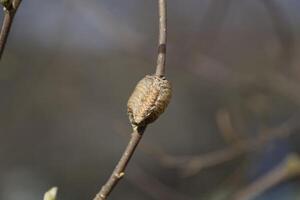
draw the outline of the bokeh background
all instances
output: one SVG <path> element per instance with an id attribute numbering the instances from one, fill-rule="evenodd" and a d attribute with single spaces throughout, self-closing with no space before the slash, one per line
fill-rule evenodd
<path id="1" fill-rule="evenodd" d="M 300 120 L 300 0 L 255 0 L 251 1 L 233 0 L 169 0 L 168 5 L 168 39 L 167 76 L 173 86 L 173 98 L 165 114 L 155 123 L 149 126 L 139 148 L 130 164 L 125 178 L 112 193 L 110 199 L 135 200 L 241 200 L 245 199 L 268 200 L 300 200 L 299 163 L 298 155 L 300 142 L 299 132 Z M 147 74 L 154 73 L 156 61 L 158 24 L 157 1 L 125 0 L 55 0 L 49 1 L 32 0 L 23 2 L 17 13 L 0 68 L 0 200 L 42 200 L 43 193 L 53 186 L 59 186 L 59 200 L 83 200 L 92 199 L 110 174 L 128 141 L 131 130 L 126 113 L 126 102 L 137 81 Z"/>

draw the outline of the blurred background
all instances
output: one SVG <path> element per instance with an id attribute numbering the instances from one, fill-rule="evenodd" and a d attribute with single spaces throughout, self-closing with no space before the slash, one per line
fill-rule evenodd
<path id="1" fill-rule="evenodd" d="M 290 200 L 300 199 L 299 160 L 297 154 L 300 150 L 300 48 L 300 0 L 257 0 L 251 1 L 229 0 L 168 0 L 168 38 L 167 75 L 173 86 L 173 98 L 167 110 L 156 123 L 149 126 L 124 178 L 111 195 L 110 199 L 135 200 Z M 147 74 L 155 73 L 158 24 L 157 1 L 125 0 L 57 0 L 47 1 L 32 0 L 23 1 L 17 13 L 0 68 L 0 200 L 42 200 L 43 193 L 53 186 L 59 186 L 59 200 L 91 200 L 109 176 L 129 140 L 131 129 L 126 112 L 126 102 L 136 83 Z"/>

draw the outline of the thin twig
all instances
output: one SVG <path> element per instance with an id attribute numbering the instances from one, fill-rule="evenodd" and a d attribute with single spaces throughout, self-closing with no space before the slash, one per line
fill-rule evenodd
<path id="1" fill-rule="evenodd" d="M 167 33 L 167 9 L 166 0 L 158 0 L 159 8 L 159 35 L 158 54 L 157 60 L 156 75 L 159 76 L 164 76 L 165 74 L 166 56 L 166 51 Z"/>
<path id="2" fill-rule="evenodd" d="M 119 181 L 125 174 L 124 172 L 130 160 L 134 153 L 136 148 L 140 141 L 145 130 L 146 126 L 142 127 L 135 128 L 131 136 L 131 138 L 122 156 L 110 177 L 101 189 L 94 199 L 95 200 L 105 200 L 112 191 Z M 159 48 L 156 72 L 156 76 L 164 76 L 165 72 L 166 46 L 166 0 L 158 0 L 159 14 Z"/>
<path id="3" fill-rule="evenodd" d="M 1 30 L 0 35 L 0 60 L 1 60 L 3 52 L 4 52 L 5 46 L 7 42 L 8 36 L 10 32 L 14 17 L 19 6 L 22 0 L 13 0 L 9 6 L 4 7 L 4 16 Z"/>
<path id="4" fill-rule="evenodd" d="M 141 131 L 134 131 L 131 136 L 131 138 L 121 158 L 118 163 L 109 179 L 101 189 L 94 199 L 95 200 L 105 200 L 117 184 L 119 181 L 125 174 L 124 172 L 138 144 L 142 137 L 143 132 Z"/>
<path id="5" fill-rule="evenodd" d="M 158 180 L 157 178 L 153 176 L 148 173 L 138 165 L 134 163 L 131 163 L 131 167 L 133 172 L 135 173 L 131 173 L 126 176 L 126 180 L 128 180 L 134 185 L 142 191 L 148 194 L 152 198 L 156 200 L 163 200 L 167 199 L 178 200 L 192 200 L 193 198 L 179 192 Z M 146 143 L 142 143 L 139 147 L 140 150 L 145 151 L 149 154 L 159 158 L 165 156 L 164 152 L 158 148 L 158 149 L 154 148 L 153 149 L 151 145 L 147 145 Z M 121 123 L 122 122 L 117 122 L 115 126 L 115 132 L 121 136 L 126 136 L 126 133 L 124 133 L 125 124 Z M 160 153 L 161 151 L 163 154 L 162 156 Z"/>
<path id="6" fill-rule="evenodd" d="M 141 139 L 146 127 L 139 127 L 135 129 L 132 133 L 131 138 L 122 156 L 110 177 L 101 189 L 94 199 L 95 200 L 105 200 L 112 191 L 119 181 L 125 174 L 124 172 L 135 150 Z M 158 0 L 159 16 L 159 41 L 157 61 L 156 74 L 158 76 L 164 76 L 165 72 L 166 52 L 166 38 L 167 40 L 166 31 L 167 31 L 166 27 L 167 23 L 166 0 Z"/>

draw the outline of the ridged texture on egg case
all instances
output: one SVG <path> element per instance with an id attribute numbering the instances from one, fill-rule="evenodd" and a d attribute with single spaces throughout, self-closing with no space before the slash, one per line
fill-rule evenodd
<path id="1" fill-rule="evenodd" d="M 142 125 L 146 125 L 154 121 L 163 113 L 170 101 L 171 97 L 171 86 L 170 82 L 163 77 L 159 77 L 154 75 L 148 75 L 141 80 L 140 80 L 128 101 L 127 108 L 128 106 L 128 113 L 131 124 L 138 127 Z"/>

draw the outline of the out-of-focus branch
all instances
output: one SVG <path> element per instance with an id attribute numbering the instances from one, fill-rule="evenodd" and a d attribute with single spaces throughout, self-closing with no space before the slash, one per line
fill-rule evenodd
<path id="1" fill-rule="evenodd" d="M 282 124 L 277 127 L 271 129 L 263 130 L 267 132 L 264 134 L 259 134 L 258 138 L 250 139 L 243 139 L 239 140 L 234 144 L 223 149 L 195 156 L 177 156 L 171 155 L 167 153 L 161 148 L 157 146 L 153 147 L 152 145 L 145 143 L 141 146 L 141 150 L 150 155 L 154 158 L 158 160 L 162 165 L 166 167 L 179 169 L 180 173 L 185 176 L 191 176 L 206 168 L 212 167 L 238 158 L 243 155 L 259 149 L 263 147 L 267 143 L 275 139 L 283 137 L 287 137 L 300 127 L 298 122 L 299 116 L 294 116 Z"/>
<path id="2" fill-rule="evenodd" d="M 203 16 L 202 20 L 199 25 L 201 29 L 200 33 L 198 32 L 196 37 L 201 38 L 205 38 L 205 40 L 202 40 L 200 45 L 205 54 L 210 54 L 212 50 L 214 50 L 216 42 L 219 38 L 223 27 L 224 22 L 226 19 L 229 10 L 231 5 L 232 0 L 221 0 L 223 1 L 216 0 L 212 0 L 208 2 L 209 4 L 204 16 Z M 192 46 L 198 43 L 193 42 Z"/>
<path id="3" fill-rule="evenodd" d="M 269 90 L 292 101 L 299 106 L 300 104 L 300 93 L 298 92 L 300 88 L 300 85 L 298 81 L 289 77 L 284 75 L 276 70 L 271 70 L 266 73 L 257 74 L 236 73 L 232 74 L 233 76 L 233 84 L 240 85 L 240 87 L 245 87 L 243 86 L 251 85 L 261 87 Z"/>
<path id="4" fill-rule="evenodd" d="M 167 9 L 166 0 L 158 0 L 159 7 L 158 5 L 159 11 L 159 36 L 158 53 L 157 62 L 156 73 L 154 73 L 158 76 L 164 76 L 165 72 L 166 58 L 166 54 L 167 34 Z"/>
<path id="5" fill-rule="evenodd" d="M 265 191 L 286 180 L 292 177 L 299 176 L 300 174 L 300 158 L 296 155 L 292 154 L 287 157 L 285 161 L 284 161 L 272 170 L 242 190 L 238 192 L 234 195 L 234 200 L 251 200 L 265 192 Z"/>
<path id="6" fill-rule="evenodd" d="M 22 0 L 17 0 L 7 1 L 9 0 L 4 1 L 2 0 L 1 3 L 4 7 L 4 16 L 2 26 L 0 33 L 0 60 L 1 60 L 3 52 L 4 52 L 5 46 L 7 42 L 8 36 L 10 32 L 13 21 L 18 8 L 21 3 Z"/>
<path id="7" fill-rule="evenodd" d="M 236 130 L 236 129 L 233 125 L 233 121 L 232 123 L 233 118 L 232 114 L 226 109 L 222 109 L 216 112 L 216 123 L 222 137 L 226 143 L 231 144 L 241 140 L 242 138 L 242 136 L 237 133 L 241 133 L 241 132 Z"/>
<path id="8" fill-rule="evenodd" d="M 284 70 L 286 70 L 286 66 L 290 67 L 293 56 L 294 50 L 294 38 L 293 34 L 291 30 L 292 25 L 289 22 L 285 15 L 283 10 L 277 2 L 273 0 L 261 0 L 262 3 L 269 14 L 274 30 L 274 31 L 278 38 L 278 40 L 281 46 L 281 53 L 279 58 L 279 62 L 277 62 L 277 63 L 279 67 L 283 67 Z"/>
<path id="9" fill-rule="evenodd" d="M 133 164 L 132 168 L 134 172 L 135 173 L 132 173 L 126 177 L 129 181 L 141 190 L 146 193 L 150 195 L 153 199 L 158 200 L 164 200 L 168 199 L 177 200 L 192 200 L 193 198 L 183 194 L 168 186 L 164 184 L 156 178 L 155 177 L 150 175 L 137 165 Z"/>
<path id="10" fill-rule="evenodd" d="M 300 93 L 298 92 L 300 88 L 300 86 L 299 82 L 283 75 L 279 73 L 273 72 L 274 73 L 270 72 L 266 77 L 266 79 L 267 83 L 265 84 L 270 90 L 278 93 L 281 95 L 286 97 L 292 101 L 299 106 L 300 104 Z"/>
<path id="11" fill-rule="evenodd" d="M 228 161 L 232 160 L 252 151 L 259 149 L 268 142 L 281 137 L 286 137 L 290 135 L 295 129 L 299 128 L 298 117 L 294 117 L 289 120 L 278 127 L 268 130 L 266 134 L 260 134 L 257 138 L 253 139 L 242 140 L 231 146 L 224 149 L 198 156 L 180 157 L 169 157 L 169 165 L 177 166 L 181 169 L 183 174 L 189 176 L 193 175 L 197 173 L 202 169 L 218 165 Z"/>

